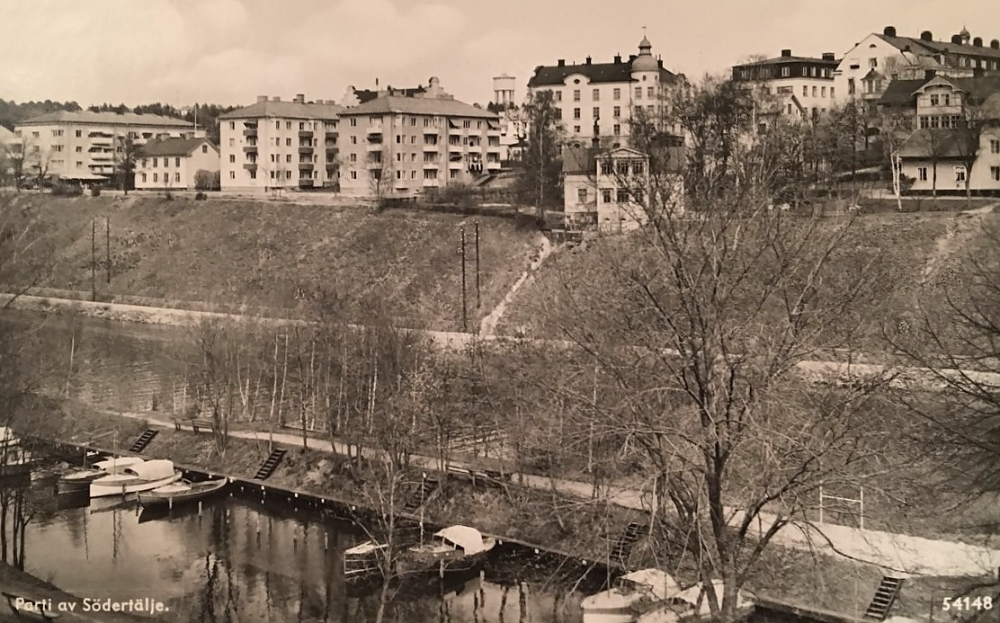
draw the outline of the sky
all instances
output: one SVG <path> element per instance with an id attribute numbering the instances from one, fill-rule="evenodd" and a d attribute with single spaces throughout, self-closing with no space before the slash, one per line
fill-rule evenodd
<path id="1" fill-rule="evenodd" d="M 842 55 L 865 36 L 892 24 L 902 37 L 930 29 L 937 40 L 947 40 L 964 26 L 987 41 L 1000 37 L 1000 4 L 995 0 L 965 0 L 953 3 L 936 0 L 701 0 L 697 2 L 673 0 L 119 0 L 0 0 L 0 99 L 76 101 L 85 106 L 101 102 L 130 104 L 162 102 L 180 106 L 196 102 L 238 105 L 252 104 L 258 95 L 340 100 L 348 86 L 373 88 L 377 78 L 381 86 L 417 86 L 437 75 L 444 90 L 467 102 L 484 104 L 492 99 L 492 77 L 504 73 L 517 77 L 516 99 L 524 98 L 527 82 L 537 65 L 555 65 L 556 60 L 610 62 L 615 54 L 634 54 L 645 32 L 667 68 L 694 78 L 722 71 L 754 54 L 777 56 L 786 47 L 796 55 L 817 56 L 827 51 Z M 980 24 L 991 26 L 995 32 L 979 32 Z"/>

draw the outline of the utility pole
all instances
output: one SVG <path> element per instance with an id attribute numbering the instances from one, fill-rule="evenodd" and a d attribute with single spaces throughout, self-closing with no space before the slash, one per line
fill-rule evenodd
<path id="1" fill-rule="evenodd" d="M 477 307 L 478 311 L 481 307 L 480 269 L 480 230 L 478 220 L 475 224 L 475 243 L 476 265 L 476 285 Z"/>
<path id="2" fill-rule="evenodd" d="M 462 287 L 462 304 L 463 330 L 468 333 L 467 310 L 466 285 L 466 239 L 464 225 L 461 229 L 461 265 Z"/>
<path id="3" fill-rule="evenodd" d="M 96 302 L 96 220 L 92 218 L 92 256 L 91 261 L 92 301 Z"/>
<path id="4" fill-rule="evenodd" d="M 110 236 L 110 221 L 109 217 L 106 217 L 106 281 L 109 286 L 111 282 L 111 275 Z"/>

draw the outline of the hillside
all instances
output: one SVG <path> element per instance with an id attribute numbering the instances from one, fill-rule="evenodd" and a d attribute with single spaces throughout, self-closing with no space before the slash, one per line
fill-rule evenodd
<path id="1" fill-rule="evenodd" d="M 181 307 L 230 309 L 242 305 L 288 313 L 304 305 L 300 298 L 320 286 L 359 299 L 381 299 L 400 325 L 441 330 L 461 330 L 462 320 L 460 226 L 465 223 L 468 247 L 467 284 L 470 326 L 490 312 L 525 268 L 537 243 L 538 234 L 507 219 L 393 211 L 377 214 L 367 209 L 306 206 L 264 201 L 167 199 L 149 196 L 56 198 L 49 195 L 24 194 L 14 199 L 18 207 L 36 209 L 44 232 L 44 244 L 34 247 L 34 253 L 52 255 L 44 260 L 49 273 L 39 285 L 52 290 L 44 294 L 65 296 L 64 289 L 89 298 L 91 287 L 91 221 L 96 218 L 97 289 L 100 300 Z M 480 222 L 481 309 L 476 310 L 474 220 Z M 105 216 L 110 220 L 112 278 L 110 285 L 105 282 Z M 359 302 L 351 310 L 352 320 L 364 320 L 369 312 Z"/>
<path id="2" fill-rule="evenodd" d="M 913 214 L 872 214 L 857 218 L 834 260 L 843 271 L 858 270 L 871 260 L 868 270 L 879 272 L 879 290 L 869 303 L 872 307 L 858 308 L 857 315 L 877 319 L 891 335 L 913 334 L 918 304 L 936 313 L 943 313 L 947 305 L 945 292 L 956 298 L 963 295 L 962 285 L 968 259 L 975 256 L 987 241 L 980 223 L 1000 224 L 1000 213 L 967 214 L 938 212 Z M 575 249 L 563 248 L 547 260 L 535 277 L 523 286 L 497 328 L 500 333 L 522 332 L 528 336 L 560 334 L 562 324 L 575 317 L 572 308 L 586 300 L 587 292 L 600 287 L 601 280 L 613 278 L 606 267 L 608 246 L 614 242 L 589 241 Z M 864 349 L 874 351 L 887 348 L 881 329 L 873 326 L 862 336 Z"/>

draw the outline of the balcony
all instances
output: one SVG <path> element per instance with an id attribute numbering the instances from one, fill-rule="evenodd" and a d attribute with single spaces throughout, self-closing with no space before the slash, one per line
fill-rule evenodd
<path id="1" fill-rule="evenodd" d="M 367 134 L 381 134 L 383 129 L 382 124 L 371 124 L 367 129 Z"/>
<path id="2" fill-rule="evenodd" d="M 101 139 L 93 139 L 90 144 L 95 147 L 111 147 L 113 142 L 109 139 L 99 138 Z"/>
<path id="3" fill-rule="evenodd" d="M 253 145 L 246 145 L 243 147 L 243 151 L 247 153 L 253 152 L 257 152 L 259 147 L 255 144 L 251 144 Z"/>
<path id="4" fill-rule="evenodd" d="M 314 186 L 314 180 L 310 178 L 299 178 L 298 183 L 299 187 L 310 188 Z"/>
<path id="5" fill-rule="evenodd" d="M 383 144 L 383 137 L 381 133 L 371 133 L 367 138 L 368 144 Z"/>
<path id="6" fill-rule="evenodd" d="M 314 166 L 315 165 L 311 162 L 299 162 L 298 165 L 299 170 L 311 170 Z"/>
<path id="7" fill-rule="evenodd" d="M 252 162 L 248 163 L 244 163 L 243 168 L 249 171 L 256 171 L 258 167 L 258 166 L 257 162 Z"/>
<path id="8" fill-rule="evenodd" d="M 243 134 L 244 137 L 256 137 L 258 132 L 256 126 L 244 129 Z"/>
<path id="9" fill-rule="evenodd" d="M 300 145 L 298 148 L 298 153 L 301 154 L 311 154 L 314 152 L 314 148 L 311 146 L 304 146 Z"/>
<path id="10" fill-rule="evenodd" d="M 301 139 L 307 139 L 311 140 L 314 136 L 314 132 L 310 130 L 298 130 L 298 137 Z"/>
<path id="11" fill-rule="evenodd" d="M 423 151 L 428 152 L 438 152 L 440 146 L 436 144 L 425 144 L 423 147 Z"/>
<path id="12" fill-rule="evenodd" d="M 436 162 L 424 162 L 423 164 L 423 168 L 426 169 L 439 169 L 440 167 L 440 163 Z"/>

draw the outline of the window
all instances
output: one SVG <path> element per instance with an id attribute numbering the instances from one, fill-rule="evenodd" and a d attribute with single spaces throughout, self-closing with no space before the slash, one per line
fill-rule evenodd
<path id="1" fill-rule="evenodd" d="M 588 188 L 578 188 L 578 204 L 586 204 L 588 200 Z"/>
<path id="2" fill-rule="evenodd" d="M 920 129 L 929 129 L 929 117 L 925 116 L 921 116 L 919 119 L 919 125 Z"/>
<path id="3" fill-rule="evenodd" d="M 647 114 L 648 112 L 651 116 L 654 113 L 655 109 L 654 105 L 648 105 L 647 108 Z"/>
<path id="4" fill-rule="evenodd" d="M 350 179 L 355 180 L 357 179 L 357 171 L 352 171 L 354 170 L 350 171 Z"/>
<path id="5" fill-rule="evenodd" d="M 280 121 L 275 121 L 275 129 L 280 131 L 281 127 L 280 125 Z"/>
<path id="6" fill-rule="evenodd" d="M 305 130 L 305 123 L 303 122 L 299 122 L 299 130 Z"/>
<path id="7" fill-rule="evenodd" d="M 357 137 L 352 135 L 350 138 L 351 145 L 352 144 L 357 144 Z M 354 119 L 351 120 L 354 121 Z"/>
<path id="8" fill-rule="evenodd" d="M 482 121 L 477 121 L 477 126 L 476 124 L 477 129 L 482 129 Z"/>
<path id="9" fill-rule="evenodd" d="M 637 99 L 641 99 L 642 95 L 642 88 L 640 87 L 635 87 L 635 98 Z"/>
<path id="10" fill-rule="evenodd" d="M 80 130 L 76 130 L 75 133 L 75 137 L 78 137 L 76 138 L 82 137 L 82 131 Z"/>
<path id="11" fill-rule="evenodd" d="M 821 88 L 821 95 L 824 99 L 827 95 L 827 86 L 826 88 L 825 86 Z"/>
<path id="12" fill-rule="evenodd" d="M 955 182 L 966 182 L 966 170 L 964 166 L 954 166 L 955 178 Z"/>
<path id="13" fill-rule="evenodd" d="M 931 127 L 932 129 L 936 129 L 939 128 L 940 124 L 940 117 L 935 115 L 930 117 L 930 121 Z"/>
<path id="14" fill-rule="evenodd" d="M 942 97 L 942 102 L 944 106 L 949 106 L 950 104 L 950 95 L 948 94 L 943 94 Z"/>
<path id="15" fill-rule="evenodd" d="M 613 91 L 613 99 L 616 100 L 620 100 L 621 96 L 621 89 L 619 88 L 614 88 Z"/>
<path id="16" fill-rule="evenodd" d="M 817 97 L 817 93 L 818 89 L 816 86 L 813 86 L 812 89 L 812 97 Z"/>
<path id="17" fill-rule="evenodd" d="M 55 152 L 62 152 L 63 150 L 63 146 L 61 145 L 53 145 L 52 150 Z"/>
<path id="18" fill-rule="evenodd" d="M 578 103 L 581 99 L 581 90 L 577 89 L 573 90 L 573 101 Z"/>
<path id="19" fill-rule="evenodd" d="M 854 78 L 850 78 L 848 81 L 848 95 L 853 95 L 856 93 L 856 89 L 855 82 Z"/>
<path id="20" fill-rule="evenodd" d="M 292 162 L 292 158 L 291 154 L 286 154 L 286 163 L 290 163 Z"/>
<path id="21" fill-rule="evenodd" d="M 610 175 L 613 173 L 613 169 L 612 162 L 608 159 L 606 159 L 601 161 L 601 173 L 604 175 Z"/>
<path id="22" fill-rule="evenodd" d="M 650 86 L 648 87 L 647 88 L 647 98 L 653 99 L 655 96 L 655 87 L 651 86 Z"/>
<path id="23" fill-rule="evenodd" d="M 644 175 L 644 162 L 638 161 L 633 163 L 632 171 L 636 175 Z"/>
<path id="24" fill-rule="evenodd" d="M 463 121 L 463 128 L 466 129 L 470 129 L 471 127 L 471 122 L 470 120 L 467 120 Z"/>
<path id="25" fill-rule="evenodd" d="M 75 152 L 78 153 L 82 153 L 82 148 L 81 146 L 77 146 L 76 148 L 75 146 Z"/>
<path id="26" fill-rule="evenodd" d="M 158 166 L 158 160 L 157 158 L 153 158 L 152 161 L 152 167 L 155 168 Z"/>
<path id="27" fill-rule="evenodd" d="M 141 176 L 141 181 L 144 183 L 148 182 L 147 181 L 147 175 L 146 173 L 142 173 Z"/>
<path id="28" fill-rule="evenodd" d="M 285 174 L 285 178 L 287 179 L 291 179 L 291 171 L 286 171 Z"/>
<path id="29" fill-rule="evenodd" d="M 629 167 L 628 162 L 621 161 L 617 163 L 616 169 L 618 174 L 623 176 L 628 174 Z"/>
<path id="30" fill-rule="evenodd" d="M 790 67 L 781 67 L 781 77 L 785 78 L 790 77 L 791 72 L 790 71 Z"/>
<path id="31" fill-rule="evenodd" d="M 351 119 L 350 117 L 350 126 L 352 127 L 356 127 L 357 125 L 357 119 L 352 117 Z"/>
<path id="32" fill-rule="evenodd" d="M 802 93 L 804 97 L 808 97 L 809 93 L 808 88 L 808 86 L 803 86 L 802 91 Z"/>
<path id="33" fill-rule="evenodd" d="M 600 91 L 597 87 L 592 90 L 592 97 L 593 101 L 600 101 Z"/>
<path id="34" fill-rule="evenodd" d="M 424 171 L 424 180 L 437 180 L 437 173 L 438 173 L 437 169 L 429 169 Z"/>
<path id="35" fill-rule="evenodd" d="M 1000 140 L 996 139 L 990 139 L 990 152 L 993 154 L 1000 154 Z"/>
<path id="36" fill-rule="evenodd" d="M 411 171 L 410 180 L 416 179 L 416 171 L 414 170 L 415 171 Z"/>
<path id="37" fill-rule="evenodd" d="M 613 109 L 613 117 L 617 119 L 620 118 L 621 114 L 621 110 L 620 106 L 614 106 Z"/>
<path id="38" fill-rule="evenodd" d="M 286 138 L 286 143 L 285 145 L 289 147 L 292 146 L 292 139 L 290 138 Z"/>
<path id="39" fill-rule="evenodd" d="M 231 154 L 230 154 L 229 158 L 229 162 L 231 163 L 235 163 L 235 155 Z"/>
<path id="40" fill-rule="evenodd" d="M 291 127 L 292 125 L 290 121 L 286 121 L 286 130 L 291 130 Z"/>
<path id="41" fill-rule="evenodd" d="M 831 98 L 835 98 L 835 87 L 830 86 L 830 96 Z"/>
<path id="42" fill-rule="evenodd" d="M 870 68 L 873 69 L 877 68 L 878 64 L 877 58 L 869 58 L 868 63 Z"/>
<path id="43" fill-rule="evenodd" d="M 251 170 L 250 169 L 249 174 L 250 179 L 255 180 L 257 179 L 257 174 L 256 170 Z"/>
<path id="44" fill-rule="evenodd" d="M 930 105 L 933 106 L 938 106 L 940 101 L 939 95 L 937 94 L 934 94 L 930 95 Z"/>
<path id="45" fill-rule="evenodd" d="M 231 180 L 234 179 L 235 179 L 235 171 L 229 171 L 229 176 Z"/>
<path id="46" fill-rule="evenodd" d="M 181 183 L 181 175 L 178 171 L 176 174 L 175 172 L 175 182 L 179 183 L 180 181 Z"/>
<path id="47" fill-rule="evenodd" d="M 613 194 L 611 189 L 602 189 L 601 193 L 602 197 L 602 202 L 606 204 L 612 203 Z"/>
<path id="48" fill-rule="evenodd" d="M 562 92 L 560 91 L 556 91 L 554 92 L 555 98 L 553 99 L 557 102 L 561 102 L 562 100 Z"/>
<path id="49" fill-rule="evenodd" d="M 57 130 L 52 130 L 52 136 L 55 137 L 59 137 L 63 136 L 63 130 L 59 129 Z"/>
<path id="50" fill-rule="evenodd" d="M 991 166 L 990 168 L 991 176 L 992 181 L 1000 181 L 1000 166 Z"/>
<path id="51" fill-rule="evenodd" d="M 153 173 L 153 181 L 154 183 L 158 182 L 158 173 Z"/>
<path id="52" fill-rule="evenodd" d="M 573 111 L 573 119 L 581 119 L 581 109 L 579 108 L 574 108 Z"/>
<path id="53" fill-rule="evenodd" d="M 181 163 L 181 161 L 180 157 L 176 157 L 175 160 L 175 167 L 180 167 Z M 204 149 L 208 149 L 207 148 L 203 146 Z"/>
<path id="54" fill-rule="evenodd" d="M 596 120 L 600 118 L 600 108 L 598 107 L 593 107 L 592 114 L 593 118 Z"/>
<path id="55" fill-rule="evenodd" d="M 613 127 L 613 134 L 616 136 L 620 135 L 621 131 L 621 127 L 620 124 L 615 124 Z"/>
<path id="56" fill-rule="evenodd" d="M 616 203 L 627 203 L 629 199 L 629 192 L 625 189 L 618 189 L 617 192 Z"/>
<path id="57" fill-rule="evenodd" d="M 574 133 L 580 133 L 581 131 L 581 126 L 577 125 L 575 126 L 574 127 Z"/>

